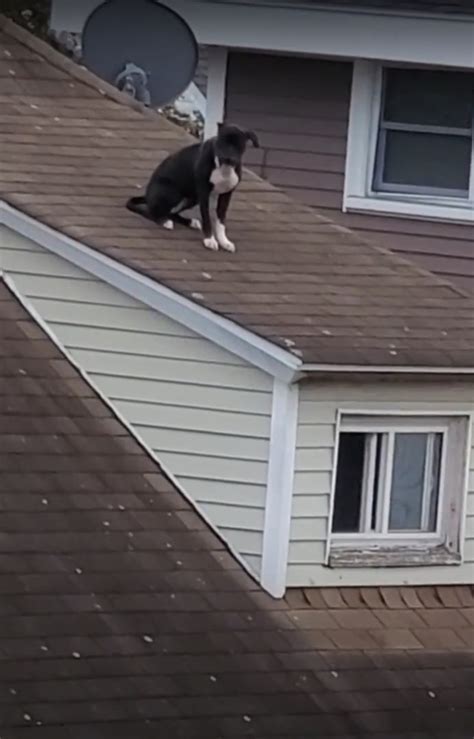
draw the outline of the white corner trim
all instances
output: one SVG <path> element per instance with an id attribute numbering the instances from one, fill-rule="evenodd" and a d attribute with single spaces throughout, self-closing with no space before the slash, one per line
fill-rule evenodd
<path id="1" fill-rule="evenodd" d="M 297 357 L 226 318 L 208 309 L 101 253 L 53 229 L 0 200 L 0 222 L 59 256 L 65 259 L 151 308 L 160 312 L 273 376 L 289 382 L 293 380 L 302 362 Z"/>
<path id="2" fill-rule="evenodd" d="M 355 60 L 353 68 L 348 130 L 343 197 L 343 212 L 369 212 L 391 216 L 403 216 L 413 219 L 422 219 L 469 224 L 474 222 L 474 203 L 472 197 L 464 199 L 448 197 L 381 192 L 374 192 L 371 187 L 374 168 L 382 89 L 382 64 L 374 61 Z M 474 174 L 474 155 L 470 166 Z"/>
<path id="3" fill-rule="evenodd" d="M 333 520 L 335 503 L 336 481 L 338 461 L 339 457 L 340 435 L 341 424 L 343 412 L 339 407 L 336 412 L 335 433 L 335 440 L 332 469 L 331 474 L 329 508 L 326 540 L 325 545 L 324 565 L 328 566 L 331 552 L 332 534 L 332 524 Z"/>
<path id="4" fill-rule="evenodd" d="M 18 301 L 47 336 L 96 394 L 144 451 L 157 465 L 176 488 L 177 494 L 181 494 L 191 505 L 198 514 L 226 546 L 231 554 L 254 580 L 258 579 L 242 555 L 235 550 L 209 518 L 189 495 L 171 471 L 164 466 L 154 451 L 141 437 L 134 428 L 88 375 L 70 352 L 59 340 L 30 301 L 21 294 L 11 276 L 0 271 L 2 279 Z"/>
<path id="5" fill-rule="evenodd" d="M 205 140 L 212 137 L 217 134 L 217 124 L 223 122 L 225 114 L 225 108 L 227 73 L 228 49 L 220 46 L 210 46 L 208 50 L 207 89 L 207 103 L 204 134 Z"/>
<path id="6" fill-rule="evenodd" d="M 261 586 L 274 597 L 279 598 L 285 594 L 291 522 L 296 445 L 299 387 L 295 384 L 290 385 L 275 378 L 273 389 L 273 398 L 265 512 L 261 576 Z"/>

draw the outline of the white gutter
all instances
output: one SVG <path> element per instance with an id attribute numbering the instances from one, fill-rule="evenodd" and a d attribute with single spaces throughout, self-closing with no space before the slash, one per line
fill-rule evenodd
<path id="1" fill-rule="evenodd" d="M 474 374 L 474 366 L 458 367 L 405 366 L 375 365 L 371 366 L 363 365 L 346 365 L 324 364 L 303 364 L 299 371 L 302 373 L 340 373 L 389 374 L 423 374 L 427 375 L 431 374 L 442 375 L 469 375 Z"/>

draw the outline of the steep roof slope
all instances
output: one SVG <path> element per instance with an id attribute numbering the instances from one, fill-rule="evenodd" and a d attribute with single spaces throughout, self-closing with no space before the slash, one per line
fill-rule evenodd
<path id="1" fill-rule="evenodd" d="M 474 596 L 469 588 L 413 589 L 314 590 L 290 592 L 285 601 L 273 601 L 249 578 L 132 437 L 0 280 L 0 726 L 2 739 L 24 739 L 35 726 L 35 739 L 151 739 L 158 736 L 188 739 L 313 739 L 317 737 L 380 739 L 466 739 L 472 735 L 474 653 L 471 649 Z"/>
<path id="2" fill-rule="evenodd" d="M 211 253 L 203 248 L 196 233 L 177 228 L 172 234 L 125 210 L 126 197 L 140 190 L 159 158 L 191 141 L 185 133 L 151 111 L 142 111 L 138 106 L 21 29 L 4 20 L 0 24 L 0 197 L 41 221 L 140 272 L 300 356 L 305 363 L 462 367 L 474 364 L 473 302 L 457 289 L 384 250 L 375 248 L 290 198 L 248 172 L 232 204 L 229 228 L 238 245 L 238 254 Z"/>

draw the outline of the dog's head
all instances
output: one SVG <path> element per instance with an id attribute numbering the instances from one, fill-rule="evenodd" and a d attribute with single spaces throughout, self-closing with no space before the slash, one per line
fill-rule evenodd
<path id="1" fill-rule="evenodd" d="M 259 147 L 259 143 L 257 135 L 252 131 L 248 130 L 244 130 L 235 125 L 220 123 L 218 126 L 218 131 L 215 142 L 215 155 L 221 164 L 227 164 L 235 167 L 239 164 L 245 152 L 247 144 L 250 140 L 254 147 Z"/>

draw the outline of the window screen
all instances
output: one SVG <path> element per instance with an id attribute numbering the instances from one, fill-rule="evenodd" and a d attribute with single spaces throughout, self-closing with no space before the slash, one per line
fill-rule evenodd
<path id="1" fill-rule="evenodd" d="M 469 193 L 471 162 L 473 147 L 474 74 L 466 72 L 439 71 L 387 68 L 383 72 L 383 91 L 373 186 L 375 190 L 385 191 L 422 193 L 467 197 Z"/>

